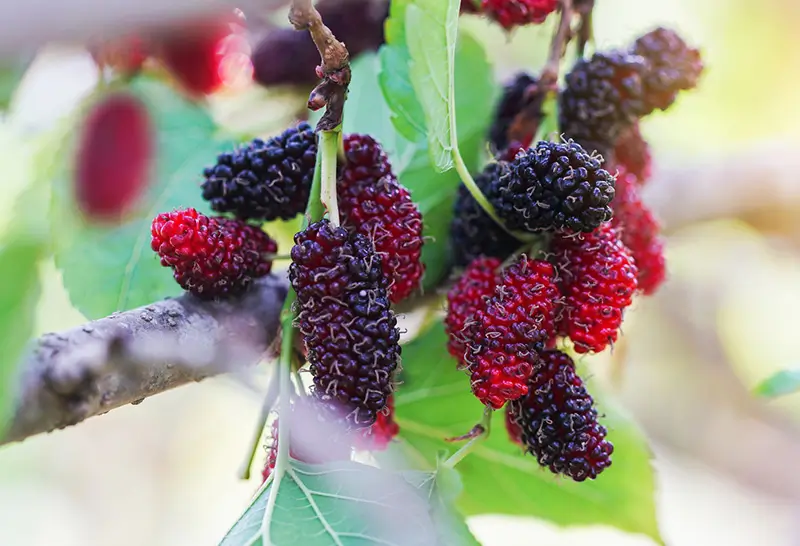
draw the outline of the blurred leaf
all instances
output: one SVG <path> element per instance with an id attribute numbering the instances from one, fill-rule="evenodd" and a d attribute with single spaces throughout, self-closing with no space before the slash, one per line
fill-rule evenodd
<path id="1" fill-rule="evenodd" d="M 25 74 L 29 63 L 20 61 L 15 63 L 7 63 L 0 64 L 0 111 L 7 109 L 20 82 Z"/>
<path id="2" fill-rule="evenodd" d="M 221 542 L 221 546 L 252 545 L 297 545 L 310 546 L 382 544 L 399 546 L 444 544 L 455 546 L 477 544 L 464 523 L 447 504 L 438 491 L 435 472 L 417 472 L 395 473 L 351 462 L 341 462 L 324 465 L 309 465 L 293 460 L 280 483 L 272 513 L 266 515 L 269 495 L 275 481 L 261 491 Z"/>
<path id="3" fill-rule="evenodd" d="M 754 390 L 755 395 L 767 398 L 773 398 L 797 393 L 800 389 L 800 370 L 782 370 L 761 382 Z"/>
<path id="4" fill-rule="evenodd" d="M 206 211 L 199 187 L 203 168 L 214 162 L 216 154 L 233 147 L 234 142 L 217 138 L 215 125 L 206 111 L 198 105 L 188 102 L 165 84 L 146 78 L 133 80 L 128 89 L 145 103 L 155 124 L 156 164 L 147 193 L 127 220 L 120 225 L 109 227 L 88 225 L 77 215 L 74 202 L 71 164 L 74 145 L 64 146 L 58 176 L 53 182 L 53 202 L 55 251 L 56 264 L 62 270 L 64 283 L 73 304 L 90 319 L 102 317 L 115 311 L 129 309 L 181 293 L 181 289 L 173 279 L 170 269 L 160 266 L 157 256 L 150 248 L 150 223 L 158 213 L 181 207 L 193 207 Z"/>
<path id="5" fill-rule="evenodd" d="M 456 503 L 467 516 L 488 513 L 539 517 L 561 525 L 607 524 L 626 531 L 645 534 L 661 542 L 656 521 L 654 497 L 654 483 L 649 451 L 643 437 L 632 423 L 599 398 L 599 409 L 615 448 L 612 466 L 594 481 L 579 483 L 557 478 L 538 465 L 534 457 L 525 454 L 506 437 L 503 412 L 495 412 L 492 434 L 458 465 L 465 489 Z M 437 454 L 443 451 L 453 451 L 455 446 L 442 440 L 469 431 L 480 419 L 483 408 L 470 392 L 468 376 L 456 369 L 456 363 L 447 352 L 444 328 L 441 322 L 403 348 L 402 388 L 395 398 L 397 418 L 405 445 L 418 459 L 424 459 L 430 467 L 435 467 Z M 588 386 L 596 395 L 596 384 Z"/>
<path id="6" fill-rule="evenodd" d="M 405 17 L 407 46 L 410 56 L 409 73 L 411 84 L 422 107 L 427 128 L 429 150 L 434 166 L 440 171 L 445 171 L 453 167 L 453 153 L 457 151 L 457 137 L 453 133 L 456 127 L 455 118 L 455 54 L 458 29 L 459 0 L 418 0 L 407 7 Z"/>

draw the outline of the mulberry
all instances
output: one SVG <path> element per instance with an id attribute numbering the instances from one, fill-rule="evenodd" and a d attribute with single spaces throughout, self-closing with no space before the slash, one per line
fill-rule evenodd
<path id="1" fill-rule="evenodd" d="M 508 132 L 515 118 L 529 103 L 532 98 L 532 93 L 536 88 L 537 80 L 529 74 L 524 72 L 518 74 L 509 82 L 505 85 L 501 99 L 497 107 L 494 120 L 489 132 L 490 143 L 496 152 L 504 151 L 512 144 L 508 140 Z M 516 143 L 517 147 L 527 148 L 533 139 L 534 134 L 525 135 L 525 141 Z M 538 117 L 540 120 L 543 116 L 540 110 Z"/>
<path id="2" fill-rule="evenodd" d="M 644 58 L 622 52 L 605 53 L 596 53 L 590 60 L 580 60 L 566 76 L 566 85 L 559 97 L 559 128 L 566 138 L 574 139 L 589 151 L 596 151 L 603 155 L 608 155 L 622 130 L 634 123 L 638 118 L 648 113 L 648 108 L 645 102 L 643 78 L 648 66 Z"/>
<path id="3" fill-rule="evenodd" d="M 536 365 L 538 354 L 555 334 L 556 328 L 555 323 L 559 293 L 555 283 L 555 273 L 552 265 L 542 260 L 532 260 L 523 256 L 503 271 L 502 284 L 498 285 L 494 296 L 487 300 L 483 307 L 476 312 L 467 333 L 468 345 L 464 359 L 470 374 L 473 393 L 483 403 L 498 409 L 507 401 L 515 399 L 527 393 L 527 383 Z"/>
<path id="4" fill-rule="evenodd" d="M 628 248 L 624 246 L 616 230 L 607 223 L 590 234 L 557 236 L 553 242 L 554 259 L 558 269 L 565 301 L 559 333 L 570 336 L 577 353 L 600 352 L 617 339 L 625 308 L 631 305 L 633 295 L 636 291 L 638 270 Z"/>
<path id="5" fill-rule="evenodd" d="M 521 26 L 529 24 L 538 24 L 544 22 L 548 15 L 557 9 L 558 0 L 482 0 L 480 10 L 508 30 L 516 26 Z"/>
<path id="6" fill-rule="evenodd" d="M 389 294 L 392 302 L 396 303 L 408 297 L 418 288 L 424 271 L 421 256 L 423 241 L 422 232 L 423 226 L 421 214 L 406 188 L 400 184 L 393 174 L 387 157 L 378 142 L 366 135 L 349 135 L 344 139 L 345 163 L 341 170 L 337 187 L 339 209 L 342 214 L 342 226 L 362 234 L 373 242 L 376 252 L 381 255 L 384 273 L 390 281 Z"/>
<path id="7" fill-rule="evenodd" d="M 704 68 L 700 53 L 697 49 L 691 47 L 674 31 L 663 28 L 657 28 L 636 40 L 632 48 L 632 52 L 643 57 L 650 63 L 644 77 L 645 99 L 650 109 L 667 109 L 675 100 L 680 91 L 695 88 Z"/>
<path id="8" fill-rule="evenodd" d="M 450 229 L 454 263 L 458 266 L 465 266 L 481 256 L 504 259 L 512 254 L 521 244 L 517 239 L 508 233 L 489 216 L 463 184 L 459 187 L 454 206 L 454 214 Z M 474 177 L 474 182 L 485 196 L 488 192 L 490 187 L 503 175 L 508 172 L 508 162 L 492 162 L 487 165 L 483 172 Z"/>
<path id="9" fill-rule="evenodd" d="M 304 211 L 308 201 L 315 166 L 317 146 L 315 133 L 308 123 L 303 122 L 268 140 L 255 139 L 244 148 L 220 154 L 215 165 L 204 170 L 205 180 L 202 185 L 202 195 L 214 211 L 234 214 L 237 218 L 267 221 L 278 219 L 290 219 Z"/>
<path id="10" fill-rule="evenodd" d="M 639 123 L 637 122 L 624 131 L 616 141 L 613 154 L 614 162 L 618 167 L 623 168 L 629 173 L 635 176 L 637 182 L 641 185 L 648 181 L 652 172 L 652 158 L 650 148 L 648 144 L 642 136 Z"/>
<path id="11" fill-rule="evenodd" d="M 353 428 L 370 427 L 384 408 L 393 390 L 393 378 L 400 358 L 399 331 L 389 302 L 386 278 L 382 271 L 381 259 L 365 236 L 332 226 L 326 219 L 313 224 L 295 236 L 295 245 L 291 251 L 292 263 L 289 272 L 290 281 L 297 294 L 297 322 L 305 344 L 313 378 L 315 397 Z"/>
<path id="12" fill-rule="evenodd" d="M 505 421 L 506 430 L 510 440 L 514 443 L 524 447 L 522 439 L 522 429 L 516 420 L 516 418 L 512 410 L 512 404 L 506 405 L 505 417 L 504 421 Z"/>
<path id="13" fill-rule="evenodd" d="M 190 208 L 158 215 L 153 221 L 151 229 L 151 248 L 160 255 L 162 265 L 173 269 L 175 279 L 181 287 L 204 299 L 236 295 L 244 291 L 253 279 L 268 274 L 271 269 L 270 254 L 276 253 L 277 245 L 262 229 L 234 220 L 208 217 Z"/>
<path id="14" fill-rule="evenodd" d="M 558 143 L 543 141 L 520 154 L 510 164 L 509 172 L 493 180 L 488 195 L 498 214 L 509 229 L 536 232 L 557 229 L 590 232 L 612 217 L 610 204 L 615 194 L 615 182 L 613 176 L 601 167 L 601 159 L 588 153 L 576 142 Z"/>
<path id="15" fill-rule="evenodd" d="M 357 449 L 376 451 L 384 451 L 399 432 L 399 426 L 394 420 L 394 405 L 393 396 L 390 395 L 386 408 L 378 414 L 376 421 L 370 428 L 356 433 L 354 444 Z"/>
<path id="16" fill-rule="evenodd" d="M 638 270 L 637 282 L 639 290 L 648 295 L 654 293 L 666 279 L 666 265 L 664 255 L 664 244 L 660 235 L 661 227 L 654 215 L 641 198 L 637 177 L 620 166 L 617 177 L 619 192 L 614 202 L 614 218 L 612 223 L 620 234 L 623 243 L 630 251 Z"/>
<path id="17" fill-rule="evenodd" d="M 560 351 L 548 351 L 542 354 L 539 367 L 530 382 L 527 395 L 509 404 L 509 420 L 520 429 L 522 442 L 529 452 L 536 456 L 539 464 L 554 473 L 567 476 L 577 482 L 595 478 L 610 465 L 614 446 L 606 438 L 607 430 L 597 422 L 598 415 L 592 397 L 586 390 L 582 380 L 577 374 L 572 359 Z"/>
<path id="18" fill-rule="evenodd" d="M 470 264 L 447 294 L 447 314 L 445 318 L 445 326 L 448 337 L 448 349 L 449 353 L 463 363 L 466 349 L 465 331 L 476 312 L 485 305 L 485 301 L 494 294 L 495 288 L 500 282 L 500 274 L 499 269 L 502 263 L 496 258 L 486 257 L 476 259 Z"/>

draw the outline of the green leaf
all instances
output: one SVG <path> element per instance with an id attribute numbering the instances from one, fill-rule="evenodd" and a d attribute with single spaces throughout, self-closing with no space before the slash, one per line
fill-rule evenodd
<path id="1" fill-rule="evenodd" d="M 635 426 L 606 401 L 596 395 L 604 422 L 610 430 L 609 438 L 615 445 L 613 465 L 592 482 L 577 483 L 555 477 L 537 465 L 535 458 L 525 454 L 506 437 L 503 412 L 495 412 L 492 434 L 458 465 L 465 489 L 458 501 L 459 508 L 468 516 L 489 513 L 539 517 L 561 525 L 607 524 L 629 532 L 645 534 L 660 542 L 655 512 L 653 475 L 647 443 Z M 445 333 L 441 322 L 403 348 L 402 386 L 395 398 L 397 418 L 406 447 L 419 459 L 424 459 L 433 469 L 440 451 L 453 451 L 455 446 L 442 439 L 466 433 L 480 420 L 483 408 L 470 392 L 468 377 L 456 369 L 456 362 L 447 354 Z M 598 396 L 597 386 L 590 382 L 589 389 Z"/>
<path id="2" fill-rule="evenodd" d="M 458 26 L 459 0 L 418 0 L 407 7 L 405 17 L 407 46 L 410 56 L 409 73 L 411 84 L 422 107 L 427 129 L 429 152 L 434 166 L 440 171 L 445 171 L 453 167 L 453 153 L 457 151 L 455 108 L 455 55 Z"/>
<path id="3" fill-rule="evenodd" d="M 761 382 L 754 390 L 755 395 L 766 398 L 773 398 L 797 393 L 800 389 L 800 370 L 782 370 Z"/>
<path id="4" fill-rule="evenodd" d="M 260 545 L 346 546 L 374 544 L 391 545 L 439 545 L 467 546 L 477 544 L 461 518 L 457 517 L 437 488 L 436 472 L 413 472 L 395 473 L 352 462 L 341 462 L 324 465 L 308 465 L 291 459 L 289 468 L 280 482 L 274 506 L 267 515 L 268 497 L 276 482 L 272 481 L 262 490 L 221 542 L 221 546 Z"/>
<path id="5" fill-rule="evenodd" d="M 151 79 L 143 78 L 132 81 L 128 90 L 144 101 L 155 124 L 157 157 L 149 189 L 136 210 L 126 222 L 110 228 L 86 224 L 77 214 L 72 195 L 73 184 L 68 168 L 74 148 L 73 142 L 63 147 L 58 177 L 53 180 L 53 214 L 59 220 L 54 222 L 55 256 L 57 266 L 62 270 L 64 283 L 73 304 L 88 318 L 98 318 L 119 310 L 125 310 L 182 293 L 168 268 L 163 268 L 149 246 L 151 220 L 159 213 L 181 207 L 192 207 L 207 211 L 199 187 L 203 168 L 214 162 L 216 154 L 234 147 L 234 142 L 216 137 L 213 120 L 204 109 L 183 99 L 170 87 Z"/>

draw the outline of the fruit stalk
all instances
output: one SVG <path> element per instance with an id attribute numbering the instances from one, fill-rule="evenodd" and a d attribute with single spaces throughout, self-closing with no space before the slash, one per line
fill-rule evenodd
<path id="1" fill-rule="evenodd" d="M 323 204 L 327 209 L 331 224 L 335 226 L 340 226 L 337 196 L 337 163 L 338 143 L 340 130 L 319 131 L 320 144 L 318 150 L 318 162 L 321 166 L 321 200 Z"/>

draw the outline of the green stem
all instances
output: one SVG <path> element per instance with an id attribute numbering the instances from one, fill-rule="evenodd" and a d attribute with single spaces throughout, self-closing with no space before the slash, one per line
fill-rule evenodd
<path id="1" fill-rule="evenodd" d="M 321 157 L 318 161 L 321 165 L 321 200 L 326 207 L 329 215 L 330 222 L 335 226 L 339 226 L 339 216 L 336 187 L 337 177 L 336 167 L 337 163 L 338 143 L 340 129 L 329 131 L 321 131 L 319 134 L 320 139 L 319 148 L 319 153 Z"/>
<path id="2" fill-rule="evenodd" d="M 459 151 L 455 148 L 452 154 L 456 170 L 462 181 L 473 197 L 484 210 L 498 225 L 503 226 L 503 223 L 497 214 L 492 204 L 486 198 L 476 184 L 464 162 Z"/>
<path id="3" fill-rule="evenodd" d="M 262 535 L 265 543 L 271 543 L 269 524 L 275 508 L 278 493 L 282 479 L 288 469 L 290 440 L 289 434 L 291 429 L 291 410 L 290 406 L 292 386 L 291 381 L 291 362 L 293 354 L 294 328 L 293 323 L 294 315 L 292 307 L 296 297 L 295 291 L 290 289 L 281 312 L 281 325 L 282 329 L 281 350 L 278 366 L 279 404 L 278 449 L 275 468 L 272 475 L 273 479 L 262 522 Z"/>
<path id="4" fill-rule="evenodd" d="M 493 411 L 490 406 L 486 406 L 484 410 L 484 414 L 480 424 L 484 430 L 480 434 L 472 438 L 451 456 L 442 463 L 444 467 L 452 469 L 462 460 L 468 455 L 470 454 L 475 447 L 489 436 L 490 432 L 491 419 Z"/>
<path id="5" fill-rule="evenodd" d="M 279 394 L 279 366 L 276 362 L 268 387 L 267 392 L 263 400 L 259 418 L 253 437 L 251 441 L 250 451 L 239 472 L 239 478 L 245 480 L 249 479 L 252 466 L 255 456 L 261 441 L 269 414 L 274 406 Z"/>
<path id="6" fill-rule="evenodd" d="M 303 230 L 312 222 L 317 221 L 322 219 L 325 213 L 325 209 L 321 199 L 322 147 L 318 147 L 314 174 L 310 191 L 310 195 L 305 214 L 303 225 Z"/>

